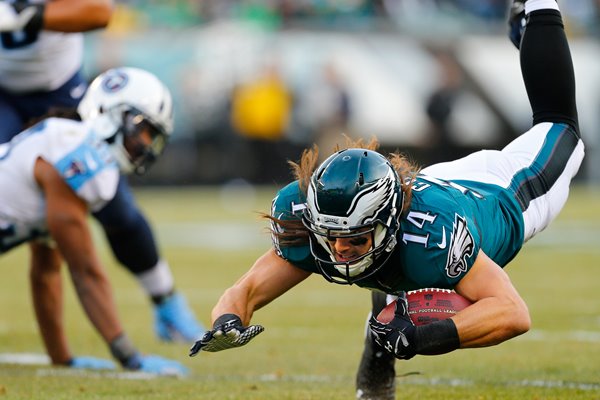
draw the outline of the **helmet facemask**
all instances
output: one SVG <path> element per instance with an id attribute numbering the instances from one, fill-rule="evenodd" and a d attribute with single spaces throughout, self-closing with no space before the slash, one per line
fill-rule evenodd
<path id="1" fill-rule="evenodd" d="M 114 134 L 107 136 L 105 140 L 109 145 L 114 156 L 119 164 L 121 171 L 127 174 L 133 172 L 139 175 L 144 174 L 147 170 L 157 159 L 163 151 L 167 143 L 168 135 L 162 127 L 153 121 L 146 115 L 142 112 L 132 107 L 124 105 L 120 105 L 105 112 L 112 121 L 114 128 Z"/>
<path id="2" fill-rule="evenodd" d="M 123 141 L 122 145 L 126 151 L 135 173 L 141 175 L 153 164 L 163 151 L 167 143 L 167 136 L 165 130 L 141 112 L 135 109 L 131 109 L 123 114 L 123 123 L 121 129 Z"/>
<path id="3" fill-rule="evenodd" d="M 389 253 L 394 248 L 396 240 L 394 234 L 387 234 L 391 227 L 386 227 L 379 221 L 369 226 L 365 226 L 352 231 L 346 232 L 324 229 L 313 229 L 307 219 L 303 219 L 304 224 L 310 230 L 310 242 L 311 252 L 315 258 L 321 272 L 326 279 L 332 282 L 343 284 L 351 284 L 361 279 L 363 279 L 375 273 L 379 268 L 372 268 L 368 271 L 366 270 L 374 265 L 376 260 L 381 261 L 381 255 L 387 251 Z M 370 248 L 365 252 L 350 260 L 344 261 L 337 261 L 333 244 L 334 239 L 349 239 L 365 235 L 370 235 Z M 324 265 L 332 266 L 341 276 L 334 276 L 328 272 Z"/>

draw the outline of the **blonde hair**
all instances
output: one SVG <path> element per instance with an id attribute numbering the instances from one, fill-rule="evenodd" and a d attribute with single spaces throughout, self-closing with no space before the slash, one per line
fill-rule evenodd
<path id="1" fill-rule="evenodd" d="M 401 190 L 404 194 L 402 208 L 404 213 L 409 208 L 412 197 L 412 185 L 419 169 L 407 156 L 398 152 L 394 152 L 386 156 L 397 173 L 400 181 Z M 305 245 L 308 241 L 308 231 L 300 220 L 285 220 L 279 219 L 265 213 L 263 217 L 267 218 L 282 229 L 271 228 L 271 233 L 276 236 L 281 244 L 290 246 L 293 245 Z M 304 150 L 298 162 L 288 161 L 295 179 L 298 180 L 299 187 L 303 194 L 306 195 L 311 177 L 318 166 L 319 154 L 319 147 L 315 144 L 310 148 Z M 336 145 L 332 154 L 343 149 L 358 148 L 377 151 L 379 147 L 379 142 L 374 136 L 367 142 L 362 138 L 354 140 L 344 134 L 345 142 L 345 146 Z"/>

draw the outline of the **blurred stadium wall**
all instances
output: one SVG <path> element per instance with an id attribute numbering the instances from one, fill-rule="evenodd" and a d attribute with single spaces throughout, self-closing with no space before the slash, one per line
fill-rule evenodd
<path id="1" fill-rule="evenodd" d="M 284 184 L 290 179 L 286 159 L 297 160 L 303 148 L 317 142 L 326 154 L 344 133 L 351 137 L 378 137 L 384 150 L 404 150 L 422 165 L 456 158 L 482 147 L 500 147 L 530 126 L 530 111 L 518 64 L 518 54 L 506 37 L 507 0 L 393 0 L 283 1 L 133 0 L 117 2 L 117 10 L 109 30 L 86 35 L 85 71 L 90 77 L 110 67 L 121 65 L 144 67 L 159 75 L 173 89 L 176 105 L 176 131 L 167 152 L 146 177 L 134 184 L 216 184 L 240 180 L 255 184 Z M 581 129 L 587 145 L 587 157 L 578 179 L 595 184 L 600 183 L 600 45 L 598 0 L 561 2 L 575 62 Z M 231 117 L 242 97 L 256 114 L 247 119 L 257 133 L 249 137 Z"/>

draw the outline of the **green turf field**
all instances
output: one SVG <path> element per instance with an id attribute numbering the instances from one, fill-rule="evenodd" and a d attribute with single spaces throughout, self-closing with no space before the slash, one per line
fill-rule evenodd
<path id="1" fill-rule="evenodd" d="M 97 238 L 112 279 L 121 316 L 128 332 L 141 350 L 177 359 L 192 369 L 191 377 L 147 379 L 134 374 L 81 372 L 44 365 L 0 364 L 0 399 L 246 399 L 274 400 L 295 399 L 354 399 L 354 376 L 362 348 L 364 319 L 370 305 L 368 291 L 329 284 L 316 275 L 254 315 L 254 322 L 265 325 L 265 332 L 245 347 L 218 353 L 206 353 L 192 359 L 187 356 L 189 344 L 161 344 L 153 336 L 151 308 L 141 290 L 127 272 L 115 265 L 102 237 Z M 420 357 L 397 363 L 399 399 L 600 399 L 600 190 L 577 188 L 559 219 L 545 232 L 530 242 L 508 269 L 514 283 L 529 305 L 533 322 L 533 330 L 521 337 L 492 348 L 464 350 L 437 357 Z M 267 211 L 274 189 L 269 188 L 256 191 L 173 189 L 138 189 L 138 199 L 154 226 L 164 253 L 172 265 L 179 289 L 186 294 L 200 318 L 208 323 L 210 309 L 222 291 L 247 269 L 257 257 L 269 247 L 270 239 L 255 211 Z M 27 284 L 27 247 L 22 247 L 0 258 L 0 354 L 44 353 L 35 323 Z M 67 280 L 68 293 L 66 314 L 70 343 L 75 354 L 109 357 L 108 350 L 85 318 Z"/>

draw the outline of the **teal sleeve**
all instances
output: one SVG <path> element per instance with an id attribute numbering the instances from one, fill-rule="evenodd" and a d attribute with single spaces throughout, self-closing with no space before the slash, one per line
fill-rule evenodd
<path id="1" fill-rule="evenodd" d="M 278 192 L 272 203 L 271 216 L 281 220 L 291 220 L 293 219 L 300 220 L 304 209 L 306 200 L 298 185 L 297 180 L 286 186 Z M 273 246 L 277 254 L 297 267 L 310 272 L 318 272 L 314 258 L 311 253 L 309 244 L 301 245 L 284 245 L 280 243 L 276 235 L 272 233 L 272 238 Z M 273 223 L 272 228 L 275 231 L 283 232 L 283 228 L 280 224 Z"/>

